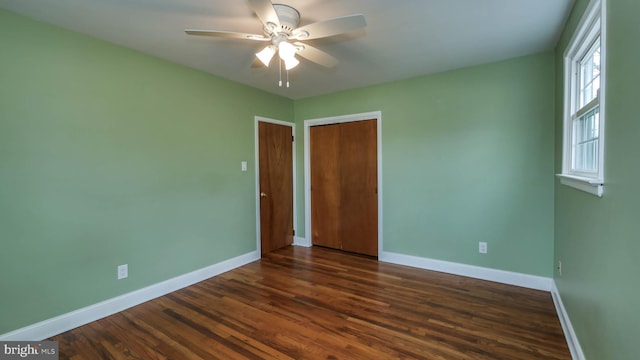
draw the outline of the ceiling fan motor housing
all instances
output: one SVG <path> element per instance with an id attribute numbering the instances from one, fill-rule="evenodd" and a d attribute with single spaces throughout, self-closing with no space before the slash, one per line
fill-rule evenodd
<path id="1" fill-rule="evenodd" d="M 287 5 L 281 4 L 272 4 L 277 14 L 278 18 L 280 22 L 280 29 L 274 29 L 273 33 L 284 33 L 291 36 L 292 31 L 298 27 L 300 20 L 300 13 L 294 8 Z"/>

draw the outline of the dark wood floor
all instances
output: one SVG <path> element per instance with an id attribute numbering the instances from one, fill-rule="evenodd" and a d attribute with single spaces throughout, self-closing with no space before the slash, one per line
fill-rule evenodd
<path id="1" fill-rule="evenodd" d="M 570 355 L 549 293 L 378 262 L 374 259 L 321 248 L 290 247 L 270 253 L 266 258 L 114 315 L 51 338 L 60 342 L 60 359 L 395 359 L 570 359 Z"/>

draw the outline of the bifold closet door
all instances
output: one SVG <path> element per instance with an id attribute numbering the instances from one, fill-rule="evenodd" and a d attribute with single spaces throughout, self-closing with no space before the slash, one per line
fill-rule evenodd
<path id="1" fill-rule="evenodd" d="M 374 256 L 378 256 L 377 151 L 377 120 L 367 120 L 310 127 L 311 202 L 312 222 L 312 244 Z"/>

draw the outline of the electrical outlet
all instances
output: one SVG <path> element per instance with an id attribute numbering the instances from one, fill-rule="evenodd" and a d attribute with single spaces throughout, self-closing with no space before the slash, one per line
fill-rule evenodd
<path id="1" fill-rule="evenodd" d="M 117 267 L 117 278 L 118 280 L 123 279 L 128 277 L 128 264 L 124 264 Z"/>
<path id="2" fill-rule="evenodd" d="M 562 276 L 562 261 L 560 260 L 558 260 L 558 267 L 557 265 L 558 275 L 561 276 Z"/>
<path id="3" fill-rule="evenodd" d="M 488 250 L 487 249 L 487 243 L 485 242 L 479 242 L 479 253 L 484 254 L 486 254 Z"/>

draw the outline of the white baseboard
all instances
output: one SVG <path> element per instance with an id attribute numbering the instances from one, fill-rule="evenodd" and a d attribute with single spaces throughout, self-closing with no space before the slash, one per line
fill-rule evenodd
<path id="1" fill-rule="evenodd" d="M 386 252 L 382 252 L 378 257 L 380 261 L 430 270 L 468 277 L 524 287 L 544 291 L 551 291 L 553 280 L 550 278 L 482 267 L 444 261 L 402 254 Z"/>
<path id="2" fill-rule="evenodd" d="M 551 293 L 556 310 L 571 354 L 573 360 L 585 360 L 585 357 L 581 347 L 561 298 L 560 294 L 554 281 L 552 285 Z"/>
<path id="3" fill-rule="evenodd" d="M 298 246 L 307 247 L 311 247 L 312 245 L 310 241 L 305 237 L 294 237 L 293 245 Z"/>
<path id="4" fill-rule="evenodd" d="M 0 341 L 39 341 L 124 310 L 134 306 L 194 284 L 259 259 L 261 255 L 256 251 L 254 251 L 174 278 L 95 304 L 40 322 L 0 335 Z"/>

